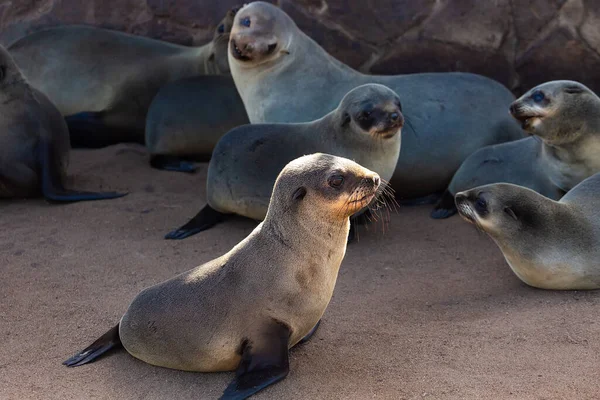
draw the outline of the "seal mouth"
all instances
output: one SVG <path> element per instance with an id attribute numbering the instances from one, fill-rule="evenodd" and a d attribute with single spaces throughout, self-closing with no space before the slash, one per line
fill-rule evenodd
<path id="1" fill-rule="evenodd" d="M 349 204 L 355 204 L 362 203 L 367 204 L 371 202 L 375 196 L 376 191 L 375 193 L 375 191 L 372 193 L 364 196 L 359 199 L 355 200 L 349 202 Z"/>
<path id="2" fill-rule="evenodd" d="M 510 113 L 515 119 L 521 123 L 521 127 L 526 131 L 531 131 L 535 124 L 540 121 L 544 116 L 539 114 L 529 112 L 528 114 L 524 109 L 524 107 L 513 104 L 510 108 Z"/>
<path id="3" fill-rule="evenodd" d="M 238 60 L 243 61 L 251 61 L 251 58 L 243 53 L 241 49 L 237 46 L 236 40 L 232 38 L 230 41 L 231 51 L 232 55 Z"/>

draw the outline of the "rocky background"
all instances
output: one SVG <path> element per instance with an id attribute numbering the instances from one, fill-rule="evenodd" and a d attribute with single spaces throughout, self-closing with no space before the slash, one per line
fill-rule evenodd
<path id="1" fill-rule="evenodd" d="M 467 71 L 487 75 L 505 84 L 517 94 L 542 82 L 555 79 L 579 80 L 600 94 L 600 1 L 591 0 L 289 0 L 274 1 L 293 17 L 299 26 L 337 58 L 364 72 L 378 74 L 449 71 Z M 0 0 L 0 44 L 7 45 L 27 34 L 49 26 L 74 23 L 95 25 L 187 45 L 198 45 L 209 41 L 215 26 L 229 8 L 241 2 L 232 0 Z"/>

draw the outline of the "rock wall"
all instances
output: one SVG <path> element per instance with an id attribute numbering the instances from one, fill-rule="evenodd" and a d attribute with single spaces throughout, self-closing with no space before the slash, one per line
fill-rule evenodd
<path id="1" fill-rule="evenodd" d="M 293 17 L 299 26 L 336 57 L 363 72 L 381 74 L 450 71 L 466 71 L 484 74 L 502 82 L 518 94 L 542 82 L 555 79 L 579 80 L 600 94 L 600 1 L 589 0 L 321 0 L 273 0 Z M 209 41 L 216 24 L 229 8 L 242 2 L 235 0 L 13 0 L 0 3 L 0 43 L 7 45 L 24 35 L 49 26 L 78 23 L 110 28 L 187 45 L 198 45 Z"/>

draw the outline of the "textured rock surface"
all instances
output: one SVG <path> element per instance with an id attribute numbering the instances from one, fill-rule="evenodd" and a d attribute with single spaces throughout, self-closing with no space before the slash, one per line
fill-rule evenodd
<path id="1" fill-rule="evenodd" d="M 336 57 L 363 72 L 385 74 L 444 71 L 466 71 L 484 74 L 500 81 L 518 93 L 550 79 L 572 79 L 581 81 L 600 93 L 600 2 L 593 0 L 497 0 L 491 1 L 455 0 L 272 0 L 292 16 L 299 26 Z M 216 24 L 229 8 L 242 2 L 237 0 L 13 0 L 0 3 L 0 43 L 6 45 L 26 34 L 52 25 L 78 23 L 96 25 L 188 45 L 198 45 L 208 41 Z"/>

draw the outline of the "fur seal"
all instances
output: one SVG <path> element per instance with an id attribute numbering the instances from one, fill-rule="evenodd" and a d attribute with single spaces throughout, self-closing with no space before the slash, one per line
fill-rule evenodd
<path id="1" fill-rule="evenodd" d="M 241 8 L 236 14 L 230 36 L 229 61 L 231 72 L 246 108 L 251 123 L 304 122 L 319 118 L 335 108 L 343 96 L 354 87 L 368 83 L 378 83 L 389 87 L 401 97 L 406 122 L 402 150 L 395 173 L 390 182 L 400 198 L 416 198 L 443 191 L 464 159 L 477 150 L 485 146 L 524 137 L 518 125 L 505 111 L 515 96 L 505 87 L 492 79 L 469 73 L 430 73 L 387 76 L 366 75 L 352 69 L 329 55 L 314 41 L 302 32 L 285 12 L 273 5 L 263 2 L 253 2 Z"/>
<path id="2" fill-rule="evenodd" d="M 208 161 L 219 139 L 232 128 L 250 123 L 243 105 L 231 76 L 198 76 L 170 83 L 162 87 L 150 105 L 147 116 L 145 133 L 146 145 L 151 156 L 150 163 L 153 168 L 187 172 L 195 172 L 195 165 L 185 160 Z"/>
<path id="3" fill-rule="evenodd" d="M 44 94 L 31 87 L 6 49 L 0 45 L 0 149 L 0 198 L 35 197 L 41 194 L 48 200 L 58 202 L 67 202 L 118 198 L 126 194 L 117 193 L 97 193 L 68 190 L 64 186 L 70 148 L 68 128 L 61 114 Z"/>
<path id="4" fill-rule="evenodd" d="M 154 365 L 188 371 L 211 372 L 237 370 L 236 376 L 223 395 L 222 399 L 243 399 L 284 378 L 289 371 L 288 350 L 312 332 L 320 320 L 332 296 L 340 265 L 345 255 L 350 215 L 364 207 L 375 197 L 380 181 L 378 175 L 349 160 L 325 154 L 315 154 L 299 158 L 289 163 L 278 176 L 265 220 L 247 237 L 226 254 L 169 280 L 144 290 L 134 299 L 118 325 L 88 347 L 63 363 L 72 367 L 88 363 L 112 348 L 123 346 L 132 356 Z"/>
<path id="5" fill-rule="evenodd" d="M 321 151 L 350 159 L 378 173 L 384 182 L 391 177 L 395 169 L 401 146 L 401 132 L 404 122 L 400 100 L 392 90 L 380 84 L 366 84 L 353 89 L 344 97 L 336 110 L 313 122 L 292 124 L 252 124 L 239 127 L 226 134 L 218 143 L 209 164 L 207 180 L 207 205 L 190 221 L 180 228 L 166 235 L 165 239 L 182 239 L 209 228 L 224 219 L 227 214 L 236 214 L 257 220 L 265 219 L 269 201 L 278 172 L 290 161 L 305 154 Z"/>
<path id="6" fill-rule="evenodd" d="M 524 130 L 534 136 L 517 141 L 486 147 L 479 150 L 466 159 L 454 176 L 447 190 L 432 213 L 433 218 L 445 218 L 455 214 L 454 194 L 475 187 L 487 184 L 503 182 L 527 187 L 549 198 L 557 200 L 581 181 L 600 171 L 600 98 L 588 88 L 580 83 L 572 81 L 552 81 L 540 85 L 527 92 L 510 106 L 510 112 L 516 120 L 520 121 Z"/>
<path id="7" fill-rule="evenodd" d="M 600 250 L 598 246 L 600 239 L 600 174 L 596 174 L 574 187 L 558 202 L 543 196 L 530 189 L 511 184 L 501 183 L 482 186 L 456 194 L 456 204 L 462 217 L 488 234 L 499 247 L 512 270 L 526 284 L 542 289 L 571 290 L 596 289 L 600 288 Z"/>
<path id="8" fill-rule="evenodd" d="M 206 74 L 229 74 L 227 55 L 228 35 L 236 9 L 232 9 L 218 26 L 212 42 L 200 47 L 188 47 L 111 30 L 81 25 L 61 26 L 40 31 L 22 38 L 11 45 L 9 50 L 26 77 L 34 87 L 48 96 L 66 118 L 71 134 L 71 141 L 74 146 L 100 147 L 121 142 L 143 142 L 146 117 L 149 105 L 161 86 L 166 83 L 188 77 Z"/>

